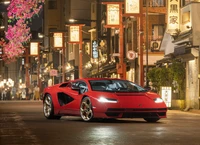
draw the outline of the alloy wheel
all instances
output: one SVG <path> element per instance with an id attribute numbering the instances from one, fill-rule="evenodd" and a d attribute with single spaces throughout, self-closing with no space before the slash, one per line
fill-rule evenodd
<path id="1" fill-rule="evenodd" d="M 93 114 L 92 105 L 89 97 L 86 97 L 82 100 L 80 108 L 80 112 L 81 118 L 85 121 L 91 121 L 93 117 Z"/>
<path id="2" fill-rule="evenodd" d="M 43 107 L 44 115 L 46 118 L 50 118 L 51 116 L 52 111 L 53 107 L 52 109 L 52 103 L 51 96 L 49 95 L 47 95 L 44 99 Z"/>

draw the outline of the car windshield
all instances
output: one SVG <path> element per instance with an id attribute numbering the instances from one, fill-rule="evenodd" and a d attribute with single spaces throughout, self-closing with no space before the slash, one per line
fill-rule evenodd
<path id="1" fill-rule="evenodd" d="M 135 83 L 125 80 L 91 80 L 89 81 L 91 86 L 91 87 L 93 91 L 101 91 L 118 92 L 146 92 L 147 90 L 138 85 L 135 84 Z"/>

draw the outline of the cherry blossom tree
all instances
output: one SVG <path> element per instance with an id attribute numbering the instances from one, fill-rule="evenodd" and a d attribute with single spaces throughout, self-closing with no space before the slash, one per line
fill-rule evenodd
<path id="1" fill-rule="evenodd" d="M 8 23 L 9 23 L 7 31 L 5 34 L 6 40 L 2 39 L 0 41 L 0 46 L 3 47 L 4 54 L 3 59 L 8 62 L 15 60 L 18 57 L 23 53 L 25 49 L 24 44 L 28 43 L 30 41 L 31 37 L 30 28 L 28 24 L 33 16 L 38 14 L 42 7 L 42 2 L 43 4 L 45 0 L 11 0 L 11 1 L 7 9 L 8 11 Z"/>

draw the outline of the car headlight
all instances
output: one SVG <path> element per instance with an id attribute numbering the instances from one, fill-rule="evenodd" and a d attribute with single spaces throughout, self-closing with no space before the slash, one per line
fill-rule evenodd
<path id="1" fill-rule="evenodd" d="M 157 103 L 162 103 L 163 101 L 163 99 L 161 98 L 158 98 L 154 99 L 154 102 Z"/>
<path id="2" fill-rule="evenodd" d="M 99 102 L 104 103 L 117 103 L 117 101 L 118 100 L 109 98 L 101 97 L 98 99 Z"/>

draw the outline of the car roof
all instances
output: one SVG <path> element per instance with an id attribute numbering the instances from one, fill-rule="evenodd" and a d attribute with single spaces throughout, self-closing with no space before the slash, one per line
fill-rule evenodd
<path id="1" fill-rule="evenodd" d="M 84 78 L 80 79 L 76 79 L 73 81 L 79 80 L 83 80 L 87 81 L 94 80 L 121 80 L 123 79 L 113 78 Z"/>

